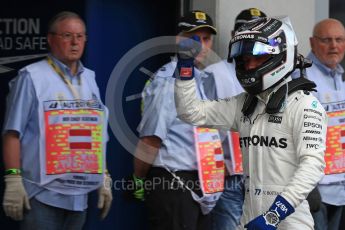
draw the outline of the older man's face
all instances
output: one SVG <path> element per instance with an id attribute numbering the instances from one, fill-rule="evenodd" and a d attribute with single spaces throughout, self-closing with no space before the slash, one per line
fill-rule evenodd
<path id="1" fill-rule="evenodd" d="M 53 32 L 48 34 L 48 41 L 52 54 L 58 59 L 62 62 L 67 65 L 78 61 L 81 57 L 83 53 L 85 45 L 86 39 L 85 31 L 85 27 L 82 21 L 78 19 L 70 18 L 61 21 L 57 23 Z"/>
<path id="2" fill-rule="evenodd" d="M 344 29 L 340 24 L 333 21 L 329 21 L 320 25 L 316 31 L 313 37 L 310 38 L 310 42 L 313 52 L 319 60 L 329 68 L 333 69 L 341 62 L 344 57 L 345 49 L 345 33 Z"/>

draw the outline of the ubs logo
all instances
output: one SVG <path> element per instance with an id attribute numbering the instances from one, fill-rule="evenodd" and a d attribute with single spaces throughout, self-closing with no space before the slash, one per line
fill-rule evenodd
<path id="1" fill-rule="evenodd" d="M 268 119 L 268 122 L 274 123 L 281 124 L 282 120 L 282 117 L 280 116 L 270 115 Z"/>

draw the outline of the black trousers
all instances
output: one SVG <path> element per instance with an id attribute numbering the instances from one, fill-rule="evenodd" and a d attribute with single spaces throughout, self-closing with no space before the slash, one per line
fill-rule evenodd
<path id="1" fill-rule="evenodd" d="M 204 230 L 211 229 L 211 219 L 209 215 L 203 215 L 199 205 L 192 197 L 191 193 L 177 182 L 169 172 L 162 168 L 152 167 L 146 179 L 146 203 L 148 210 L 148 214 L 150 230 Z M 192 189 L 199 195 L 201 194 L 199 183 L 198 175 L 197 171 L 179 171 L 175 174 L 180 177 L 188 187 Z"/>

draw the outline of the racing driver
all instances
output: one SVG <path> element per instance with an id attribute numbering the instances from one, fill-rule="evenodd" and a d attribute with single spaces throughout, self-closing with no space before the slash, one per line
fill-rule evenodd
<path id="1" fill-rule="evenodd" d="M 321 104 L 310 92 L 314 90 L 315 84 L 304 77 L 292 80 L 290 75 L 297 67 L 303 70 L 307 63 L 301 55 L 297 55 L 297 40 L 289 18 L 276 19 L 267 17 L 252 21 L 242 26 L 231 40 L 229 47 L 229 58 L 234 58 L 236 65 L 236 74 L 239 81 L 246 92 L 234 97 L 216 101 L 204 101 L 196 98 L 195 85 L 192 70 L 190 75 L 183 74 L 189 68 L 188 63 L 194 63 L 187 59 L 193 59 L 193 51 L 198 50 L 198 38 L 179 44 L 180 49 L 190 46 L 190 55 L 178 55 L 181 68 L 175 83 L 175 102 L 179 118 L 196 126 L 203 126 L 226 130 L 231 129 L 240 133 L 240 146 L 242 151 L 246 193 L 240 229 L 259 229 L 312 230 L 314 225 L 306 198 L 309 193 L 316 185 L 323 175 L 325 164 L 324 160 L 325 140 L 327 125 L 327 116 Z"/>

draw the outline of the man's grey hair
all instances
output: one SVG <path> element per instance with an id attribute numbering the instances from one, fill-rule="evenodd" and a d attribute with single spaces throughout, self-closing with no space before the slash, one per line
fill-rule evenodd
<path id="1" fill-rule="evenodd" d="M 48 24 L 48 33 L 55 33 L 56 31 L 56 26 L 59 22 L 64 20 L 67 19 L 77 19 L 81 21 L 86 31 L 86 28 L 85 23 L 83 20 L 78 14 L 70 11 L 64 11 L 60 12 L 51 18 L 51 19 Z"/>

